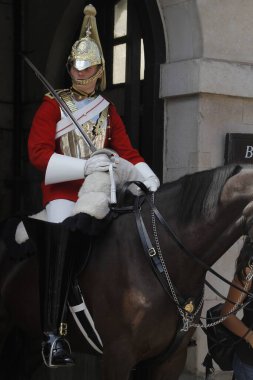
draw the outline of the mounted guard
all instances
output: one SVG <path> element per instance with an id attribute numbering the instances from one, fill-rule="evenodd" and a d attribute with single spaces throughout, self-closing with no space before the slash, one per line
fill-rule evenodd
<path id="1" fill-rule="evenodd" d="M 127 180 L 141 180 L 152 193 L 157 190 L 160 184 L 159 180 L 138 152 L 131 144 L 123 123 L 113 104 L 101 95 L 106 86 L 105 63 L 96 25 L 96 10 L 91 4 L 84 8 L 84 19 L 79 40 L 75 42 L 67 61 L 67 68 L 73 84 L 69 89 L 57 90 L 57 97 L 53 91 L 45 95 L 42 103 L 35 115 L 29 136 L 28 147 L 30 161 L 36 168 L 44 173 L 45 179 L 42 184 L 43 202 L 45 209 L 43 221 L 32 218 L 26 218 L 25 226 L 29 236 L 36 246 L 39 259 L 39 266 L 41 325 L 43 333 L 42 354 L 45 364 L 50 367 L 74 365 L 69 344 L 65 337 L 67 333 L 67 325 L 65 321 L 67 298 L 76 258 L 73 254 L 78 251 L 78 245 L 82 244 L 85 235 L 80 236 L 78 216 L 87 217 L 88 224 L 92 218 L 102 220 L 109 212 L 110 193 L 112 185 L 119 187 Z"/>

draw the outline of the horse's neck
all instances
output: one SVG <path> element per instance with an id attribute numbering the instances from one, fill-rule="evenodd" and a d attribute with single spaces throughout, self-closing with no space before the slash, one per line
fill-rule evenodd
<path id="1" fill-rule="evenodd" d="M 186 223 L 180 222 L 179 207 L 179 200 L 178 191 L 172 188 L 166 193 L 157 193 L 156 200 L 156 205 L 162 214 L 164 218 L 177 237 L 179 242 L 183 244 L 185 248 L 198 257 L 203 260 L 210 266 L 219 259 L 239 238 L 242 234 L 242 211 L 246 201 L 240 202 L 236 199 L 225 207 L 218 204 L 210 217 L 206 216 L 201 216 Z"/>

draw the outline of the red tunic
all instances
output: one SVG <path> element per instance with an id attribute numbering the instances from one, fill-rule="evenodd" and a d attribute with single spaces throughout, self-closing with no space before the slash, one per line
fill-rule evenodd
<path id="1" fill-rule="evenodd" d="M 32 127 L 29 135 L 28 146 L 29 159 L 34 166 L 45 174 L 50 157 L 54 153 L 62 153 L 60 149 L 59 139 L 55 140 L 56 126 L 57 122 L 61 119 L 60 110 L 59 106 L 55 99 L 45 96 L 43 102 L 37 111 L 33 120 Z M 109 104 L 110 126 L 110 141 L 107 137 L 105 146 L 114 150 L 123 158 L 129 161 L 134 165 L 140 162 L 144 162 L 144 160 L 136 149 L 134 149 L 127 134 L 122 120 L 116 110 L 115 105 Z M 49 202 L 56 199 L 67 199 L 75 202 L 78 197 L 78 192 L 83 182 L 83 179 L 49 185 L 45 185 L 44 180 L 42 183 L 43 204 L 44 206 Z"/>

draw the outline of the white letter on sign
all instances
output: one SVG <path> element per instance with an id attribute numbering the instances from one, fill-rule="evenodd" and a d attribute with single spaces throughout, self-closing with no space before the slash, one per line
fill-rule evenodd
<path id="1" fill-rule="evenodd" d="M 245 158 L 252 158 L 253 154 L 253 146 L 247 146 L 246 151 Z"/>

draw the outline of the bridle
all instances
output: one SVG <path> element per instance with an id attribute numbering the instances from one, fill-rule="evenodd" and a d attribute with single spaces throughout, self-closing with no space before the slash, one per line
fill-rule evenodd
<path id="1" fill-rule="evenodd" d="M 183 330 L 188 331 L 189 327 L 202 327 L 202 325 L 198 325 L 192 322 L 201 310 L 203 303 L 203 289 L 199 298 L 200 300 L 197 307 L 195 307 L 196 300 L 190 299 L 186 301 L 179 294 L 171 280 L 162 255 L 156 228 L 156 221 L 157 219 L 180 250 L 187 256 L 193 260 L 203 268 L 211 273 L 222 281 L 238 290 L 243 294 L 247 294 L 247 301 L 242 306 L 239 301 L 235 303 L 230 301 L 229 302 L 234 303 L 233 312 L 237 311 L 245 307 L 247 303 L 252 302 L 253 294 L 245 289 L 239 287 L 228 280 L 217 272 L 203 261 L 196 256 L 186 248 L 164 218 L 158 209 L 155 204 L 155 194 L 149 192 L 145 185 L 141 182 L 137 181 L 130 181 L 125 183 L 122 189 L 117 206 L 112 208 L 113 211 L 123 210 L 126 212 L 134 212 L 139 234 L 145 254 L 150 263 L 153 270 L 165 291 L 170 297 L 176 306 L 183 321 Z M 122 203 L 126 189 L 133 183 L 143 190 L 144 195 L 136 198 L 134 206 L 128 206 L 127 209 L 120 207 Z M 154 239 L 156 247 L 152 245 L 141 214 L 141 208 L 144 202 L 147 202 L 151 211 L 151 216 Z M 219 292 L 206 280 L 205 281 L 206 285 L 219 296 L 225 300 L 228 300 Z M 228 313 L 222 321 L 232 313 Z M 253 217 L 250 221 L 252 224 L 249 226 L 253 225 Z"/>

